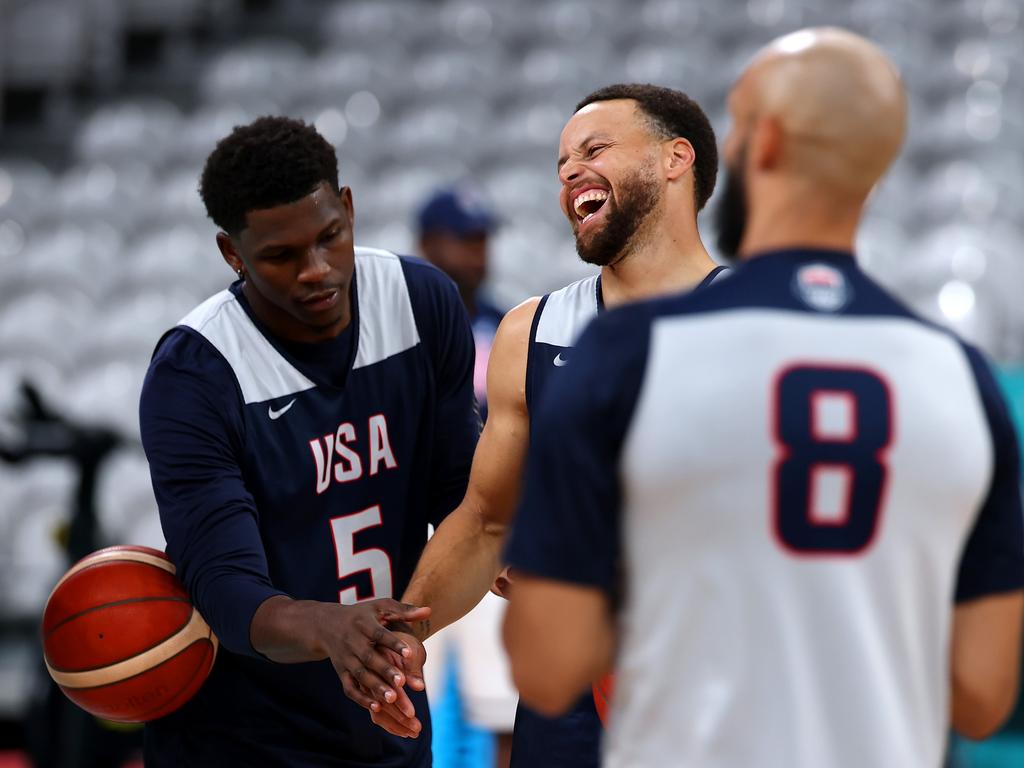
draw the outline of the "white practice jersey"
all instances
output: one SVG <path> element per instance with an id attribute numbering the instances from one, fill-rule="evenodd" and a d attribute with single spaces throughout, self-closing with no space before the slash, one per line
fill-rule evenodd
<path id="1" fill-rule="evenodd" d="M 776 253 L 757 258 L 701 293 L 632 307 L 601 316 L 582 337 L 564 373 L 542 400 L 535 424 L 526 487 L 508 560 L 529 573 L 603 589 L 618 608 L 620 634 L 613 708 L 603 764 L 620 768 L 939 768 L 949 722 L 949 647 L 954 603 L 1024 586 L 1024 555 L 1017 446 L 1007 412 L 985 361 L 950 332 L 919 320 L 857 269 L 850 255 L 812 251 Z"/>

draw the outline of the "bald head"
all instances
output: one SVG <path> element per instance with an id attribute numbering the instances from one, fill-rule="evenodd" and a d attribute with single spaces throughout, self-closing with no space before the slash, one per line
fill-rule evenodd
<path id="1" fill-rule="evenodd" d="M 780 161 L 788 172 L 802 176 L 840 194 L 866 195 L 895 159 L 906 129 L 906 97 L 896 67 L 878 47 L 858 35 L 836 28 L 804 29 L 777 39 L 757 54 L 740 78 L 730 97 L 735 112 L 772 119 L 777 123 L 781 146 Z"/>

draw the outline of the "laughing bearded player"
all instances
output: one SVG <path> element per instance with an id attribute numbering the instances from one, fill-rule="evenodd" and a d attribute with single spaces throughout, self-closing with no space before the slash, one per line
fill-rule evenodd
<path id="1" fill-rule="evenodd" d="M 605 308 L 648 297 L 696 289 L 710 283 L 720 272 L 706 251 L 697 231 L 696 215 L 714 191 L 718 154 L 712 127 L 700 107 L 681 92 L 650 85 L 612 85 L 583 99 L 561 134 L 558 164 L 562 205 L 576 238 L 577 250 L 584 261 L 600 266 L 601 272 L 540 298 L 532 298 L 509 312 L 499 328 L 491 354 L 488 375 L 489 416 L 475 455 L 466 499 L 438 529 L 424 553 L 403 600 L 432 608 L 431 622 L 412 626 L 420 639 L 467 613 L 485 594 L 497 575 L 506 532 L 516 502 L 537 399 L 571 359 L 570 349 L 583 328 Z M 512 765 L 524 768 L 595 768 L 599 765 L 601 724 L 589 692 L 563 717 L 549 719 L 521 706 L 515 724 Z M 373 720 L 396 734 L 416 736 L 420 724 L 386 704 Z M 364 695 L 359 702 L 368 707 L 373 699 Z"/>

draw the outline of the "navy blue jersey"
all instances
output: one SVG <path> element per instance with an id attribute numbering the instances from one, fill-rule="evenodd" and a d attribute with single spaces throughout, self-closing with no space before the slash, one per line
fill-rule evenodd
<path id="1" fill-rule="evenodd" d="M 1024 545 L 1017 442 L 1005 405 L 982 354 L 948 331 L 920 320 L 860 271 L 849 254 L 824 251 L 788 251 L 759 256 L 700 293 L 624 307 L 595 319 L 574 349 L 570 363 L 543 396 L 533 427 L 524 492 L 506 555 L 511 566 L 529 573 L 603 590 L 618 611 L 619 643 L 605 766 L 659 768 L 666 765 L 851 766 L 940 764 L 949 720 L 949 645 L 954 602 L 1024 587 Z"/>
<path id="2" fill-rule="evenodd" d="M 479 428 L 473 397 L 473 340 L 465 310 L 451 281 L 428 263 L 357 247 L 352 292 L 353 321 L 337 339 L 321 344 L 286 344 L 273 337 L 251 313 L 237 284 L 200 305 L 160 342 L 149 369 L 141 400 L 141 427 L 169 554 L 192 598 L 222 643 L 212 674 L 197 696 L 177 713 L 146 726 L 146 765 L 244 765 L 429 766 L 430 734 L 425 695 L 410 693 L 426 729 L 417 740 L 398 739 L 371 724 L 367 712 L 346 698 L 331 663 L 272 664 L 252 649 L 248 630 L 256 608 L 271 595 L 345 603 L 402 594 L 424 546 L 428 523 L 437 525 L 463 498 Z"/>
<path id="3" fill-rule="evenodd" d="M 531 329 L 527 364 L 526 399 L 530 417 L 531 441 L 536 420 L 534 407 L 553 380 L 559 377 L 561 369 L 565 368 L 572 356 L 571 349 L 582 332 L 603 309 L 600 274 L 583 279 L 542 297 L 537 307 Z M 600 764 L 600 747 L 602 728 L 592 695 L 588 692 L 563 716 L 556 718 L 545 717 L 520 704 L 517 710 L 513 737 L 512 768 L 597 768 Z M 718 266 L 694 290 L 705 288 L 727 271 Z"/>

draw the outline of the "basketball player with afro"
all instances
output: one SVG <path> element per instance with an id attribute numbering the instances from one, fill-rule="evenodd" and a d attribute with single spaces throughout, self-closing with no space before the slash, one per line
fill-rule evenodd
<path id="1" fill-rule="evenodd" d="M 453 281 L 425 262 L 353 245 L 354 207 L 352 191 L 340 185 L 335 150 L 310 125 L 283 118 L 261 118 L 224 138 L 206 161 L 200 191 L 210 217 L 220 228 L 216 245 L 237 279 L 227 288 L 199 305 L 159 341 L 145 381 L 140 406 L 141 429 L 170 558 L 194 602 L 222 642 L 213 671 L 199 693 L 178 712 L 146 725 L 146 766 L 428 766 L 431 759 L 429 739 L 403 740 L 369 725 L 365 712 L 342 693 L 354 680 L 403 712 L 427 715 L 422 681 L 391 663 L 423 650 L 415 638 L 388 631 L 389 621 L 423 619 L 429 614 L 389 599 L 404 590 L 425 543 L 428 524 L 438 525 L 463 497 L 480 426 L 473 395 L 474 339 Z M 375 646 L 390 651 L 388 658 L 370 652 Z"/>

